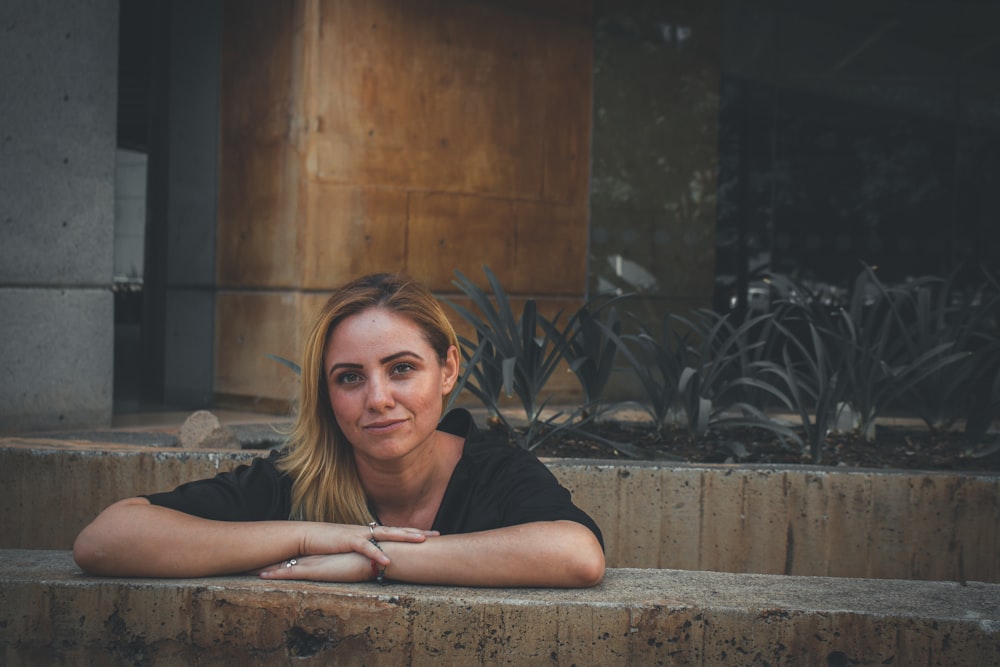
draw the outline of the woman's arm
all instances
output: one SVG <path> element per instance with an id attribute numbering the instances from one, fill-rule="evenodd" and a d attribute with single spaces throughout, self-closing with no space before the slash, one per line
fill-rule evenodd
<path id="1" fill-rule="evenodd" d="M 290 558 L 313 554 L 332 554 L 356 551 L 363 558 L 385 564 L 389 559 L 367 540 L 372 535 L 368 527 L 295 521 L 228 522 L 204 519 L 152 504 L 146 498 L 129 498 L 109 506 L 77 536 L 73 549 L 74 560 L 86 573 L 110 576 L 192 577 L 248 572 Z M 375 535 L 384 544 L 399 540 L 421 542 L 429 533 L 410 529 L 378 527 Z"/>
<path id="2" fill-rule="evenodd" d="M 434 537 L 421 543 L 383 543 L 382 547 L 391 560 L 385 572 L 386 579 L 425 584 L 502 587 L 589 587 L 601 582 L 605 569 L 605 559 L 600 543 L 588 528 L 574 521 L 563 520 L 530 523 L 481 532 Z M 270 579 L 299 579 L 329 581 L 358 581 L 374 578 L 369 564 L 359 554 L 340 554 L 327 557 L 302 558 L 292 569 L 279 564 L 264 570 L 260 576 Z"/>

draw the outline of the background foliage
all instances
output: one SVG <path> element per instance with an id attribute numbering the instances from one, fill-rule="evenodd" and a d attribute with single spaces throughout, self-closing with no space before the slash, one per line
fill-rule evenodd
<path id="1" fill-rule="evenodd" d="M 843 301 L 834 303 L 787 276 L 771 274 L 764 281 L 770 297 L 744 317 L 704 310 L 690 314 L 662 313 L 658 330 L 650 330 L 628 315 L 629 296 L 587 301 L 561 325 L 561 314 L 551 320 L 542 316 L 530 298 L 517 313 L 497 277 L 485 266 L 489 292 L 458 272 L 455 284 L 471 301 L 474 309 L 450 304 L 476 331 L 476 340 L 461 338 L 465 366 L 460 384 L 482 403 L 494 421 L 518 445 L 532 450 L 553 434 L 586 433 L 624 455 L 635 455 L 629 443 L 603 439 L 592 426 L 605 414 L 623 405 L 606 399 L 604 393 L 613 372 L 630 374 L 642 398 L 629 403 L 641 409 L 656 432 L 683 426 L 693 441 L 735 427 L 757 427 L 802 450 L 803 459 L 821 464 L 822 443 L 832 432 L 850 430 L 877 447 L 876 420 L 888 414 L 920 417 L 930 431 L 962 428 L 966 434 L 981 437 L 1000 414 L 1000 292 L 996 278 L 986 274 L 974 290 L 959 290 L 951 280 L 928 276 L 896 285 L 884 284 L 871 267 L 863 266 Z M 573 372 L 584 396 L 582 404 L 551 409 L 545 386 L 561 366 Z M 517 399 L 524 417 L 516 424 L 505 416 L 504 397 Z"/>

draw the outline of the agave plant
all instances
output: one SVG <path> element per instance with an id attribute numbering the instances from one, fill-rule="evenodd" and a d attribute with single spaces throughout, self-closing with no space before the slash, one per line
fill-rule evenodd
<path id="1" fill-rule="evenodd" d="M 764 341 L 757 341 L 750 334 L 773 315 L 767 313 L 750 318 L 735 327 L 728 316 L 701 309 L 693 320 L 675 315 L 677 320 L 695 332 L 696 345 L 690 346 L 686 357 L 687 363 L 681 371 L 678 381 L 678 398 L 685 415 L 689 432 L 693 438 L 703 438 L 710 428 L 718 429 L 745 426 L 759 427 L 791 440 L 800 441 L 799 436 L 789 427 L 768 417 L 760 408 L 741 399 L 748 389 L 760 392 L 778 400 L 783 405 L 791 409 L 791 404 L 783 392 L 765 379 L 758 368 L 763 369 L 763 362 L 740 363 L 751 356 L 754 349 L 764 346 Z"/>
<path id="2" fill-rule="evenodd" d="M 933 430 L 948 430 L 962 417 L 967 416 L 966 408 L 972 401 L 976 378 L 988 359 L 990 346 L 979 344 L 987 329 L 986 325 L 987 309 L 976 303 L 976 296 L 957 290 L 953 277 L 948 279 L 926 278 L 914 284 L 910 293 L 908 318 L 910 325 L 902 328 L 902 337 L 910 358 L 916 358 L 926 352 L 944 346 L 953 350 L 957 356 L 952 363 L 942 366 L 911 385 L 906 392 L 906 404 Z"/>
<path id="3" fill-rule="evenodd" d="M 462 336 L 458 336 L 465 369 L 460 376 L 445 408 L 445 412 L 449 411 L 462 391 L 467 390 L 475 396 L 487 410 L 489 420 L 510 427 L 497 402 L 503 387 L 502 359 L 490 341 L 477 332 L 478 342 L 474 342 Z"/>
<path id="4" fill-rule="evenodd" d="M 737 370 L 750 353 L 750 348 L 764 343 L 751 342 L 748 333 L 769 316 L 759 316 L 733 328 L 727 317 L 701 310 L 695 321 L 668 313 L 663 317 L 658 338 L 642 327 L 638 334 L 620 336 L 621 351 L 644 391 L 645 397 L 641 404 L 650 415 L 658 431 L 683 420 L 692 438 L 703 438 L 709 430 L 745 426 L 761 427 L 792 440 L 799 439 L 792 429 L 769 418 L 759 408 L 739 399 L 742 391 L 749 389 L 763 392 L 788 405 L 788 399 L 757 372 L 758 361 L 748 362 L 754 373 L 746 377 Z"/>
<path id="5" fill-rule="evenodd" d="M 837 405 L 843 402 L 844 385 L 838 373 L 834 359 L 828 352 L 826 342 L 812 322 L 807 322 L 806 327 L 809 333 L 808 344 L 803 342 L 782 324 L 777 323 L 776 327 L 785 337 L 787 341 L 781 351 L 781 364 L 763 360 L 762 366 L 766 372 L 773 373 L 784 383 L 792 406 L 800 418 L 812 462 L 818 464 L 822 458 L 822 447 L 829 429 L 829 423 L 835 412 Z"/>
<path id="6" fill-rule="evenodd" d="M 297 376 L 301 376 L 301 366 L 295 362 L 283 357 L 274 354 L 266 353 L 264 356 L 285 366 L 294 372 Z"/>
<path id="7" fill-rule="evenodd" d="M 677 421 L 678 397 L 678 386 L 681 372 L 684 366 L 685 341 L 672 327 L 673 318 L 667 313 L 662 316 L 659 336 L 654 335 L 640 324 L 638 333 L 622 335 L 613 329 L 605 327 L 606 335 L 616 343 L 620 352 L 627 362 L 644 393 L 644 399 L 638 403 L 649 414 L 656 429 L 659 433 Z"/>
<path id="8" fill-rule="evenodd" d="M 508 295 L 493 272 L 484 265 L 484 270 L 492 292 L 492 296 L 456 269 L 457 280 L 452 282 L 474 303 L 480 315 L 454 302 L 447 302 L 476 330 L 478 343 L 460 338 L 467 367 L 460 382 L 482 402 L 492 416 L 501 421 L 522 447 L 532 449 L 562 428 L 570 426 L 582 410 L 577 410 L 568 415 L 558 411 L 546 418 L 542 416 L 549 399 L 541 397 L 543 390 L 562 360 L 568 345 L 565 331 L 558 326 L 558 316 L 552 321 L 539 314 L 534 299 L 527 300 L 520 315 L 514 313 Z M 508 397 L 516 396 L 521 404 L 528 425 L 522 429 L 513 427 L 500 408 L 500 391 Z"/>
<path id="9" fill-rule="evenodd" d="M 987 273 L 985 283 L 980 287 L 977 299 L 979 303 L 978 310 L 982 313 L 975 331 L 973 345 L 979 366 L 977 372 L 971 379 L 971 384 L 978 390 L 970 403 L 966 424 L 966 433 L 983 436 L 995 419 L 1000 418 L 1000 284 L 994 275 Z"/>
<path id="10" fill-rule="evenodd" d="M 859 419 L 858 430 L 870 439 L 874 439 L 872 427 L 881 410 L 892 404 L 923 379 L 966 356 L 962 353 L 952 353 L 953 342 L 942 342 L 921 350 L 908 350 L 906 344 L 907 324 L 901 312 L 901 303 L 909 297 L 903 288 L 890 289 L 880 282 L 870 267 L 865 266 L 857 279 L 845 317 L 838 318 L 834 335 L 844 342 L 841 357 L 841 372 L 845 374 L 848 398 Z"/>
<path id="11" fill-rule="evenodd" d="M 855 429 L 869 440 L 875 439 L 874 423 L 882 411 L 908 393 L 922 381 L 963 358 L 963 353 L 953 351 L 953 342 L 939 340 L 922 346 L 914 344 L 907 314 L 912 292 L 904 287 L 889 288 L 880 281 L 871 267 L 863 266 L 854 283 L 846 306 L 834 309 L 825 308 L 801 285 L 781 276 L 772 276 L 771 280 L 787 312 L 797 312 L 793 321 L 805 322 L 810 335 L 791 334 L 788 325 L 783 328 L 801 354 L 818 363 L 821 356 L 830 379 L 836 379 L 838 399 L 856 418 Z M 819 339 L 812 339 L 812 332 L 818 333 Z M 817 420 L 825 418 L 816 414 Z"/>
<path id="12" fill-rule="evenodd" d="M 983 436 L 996 419 L 1000 418 L 1000 338 L 991 349 L 991 353 L 985 357 L 987 361 L 981 380 L 977 385 L 983 388 L 982 397 L 971 405 L 966 424 L 966 433 L 979 437 Z"/>
<path id="13" fill-rule="evenodd" d="M 603 393 L 610 379 L 618 353 L 622 323 L 618 316 L 614 303 L 624 297 L 617 297 L 601 303 L 586 302 L 568 321 L 565 334 L 565 360 L 579 381 L 584 396 L 583 407 L 584 414 L 596 415 L 601 413 Z M 561 332 L 551 330 L 550 335 L 558 336 Z"/>

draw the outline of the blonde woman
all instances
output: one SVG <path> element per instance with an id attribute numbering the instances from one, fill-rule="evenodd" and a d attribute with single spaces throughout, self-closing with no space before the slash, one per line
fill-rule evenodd
<path id="1" fill-rule="evenodd" d="M 587 587 L 602 581 L 605 565 L 601 532 L 591 518 L 572 503 L 569 493 L 531 453 L 483 437 L 466 410 L 453 410 L 442 418 L 443 407 L 459 376 L 460 362 L 456 336 L 439 303 L 424 286 L 397 276 L 382 274 L 363 277 L 341 288 L 328 300 L 305 344 L 298 415 L 286 448 L 215 478 L 186 484 L 170 492 L 126 499 L 107 507 L 77 538 L 73 555 L 82 570 L 96 575 L 187 577 L 253 572 L 264 578 L 349 582 L 374 580 L 474 586 Z"/>

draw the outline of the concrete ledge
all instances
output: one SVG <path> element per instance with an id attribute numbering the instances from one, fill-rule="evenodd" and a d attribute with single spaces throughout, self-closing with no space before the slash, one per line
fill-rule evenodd
<path id="1" fill-rule="evenodd" d="M 820 468 L 800 466 L 698 466 L 640 462 L 552 460 L 546 462 L 560 481 L 572 491 L 576 502 L 590 513 L 604 530 L 609 566 L 821 576 L 1000 582 L 1000 475 Z M 207 477 L 249 460 L 260 451 L 187 451 L 167 448 L 23 438 L 0 439 L 0 548 L 69 549 L 76 534 L 103 508 L 120 498 L 172 488 L 185 481 Z"/>
<path id="2" fill-rule="evenodd" d="M 1000 661 L 1000 586 L 994 584 L 814 578 L 660 570 L 610 569 L 603 584 L 587 590 L 449 588 L 407 585 L 279 583 L 261 581 L 251 576 L 180 580 L 91 578 L 81 574 L 66 551 L 0 550 L 0 662 L 10 666 L 48 664 L 245 664 L 432 665 L 646 665 L 669 664 L 706 665 L 759 664 L 782 665 L 988 665 Z"/>

